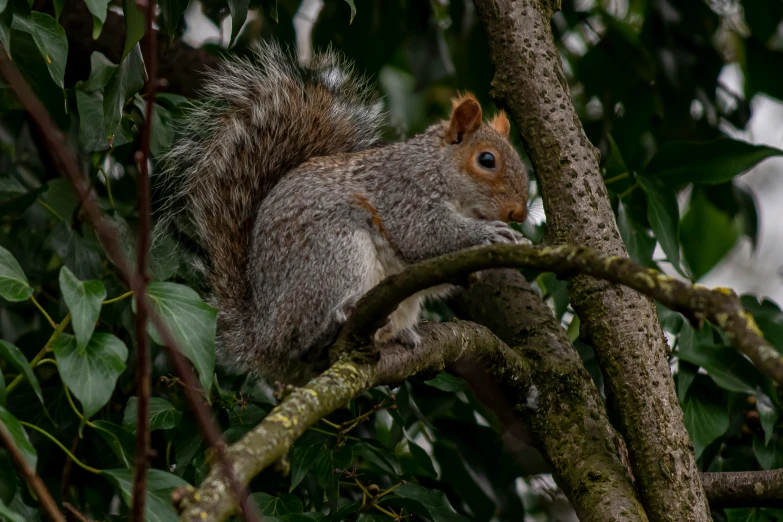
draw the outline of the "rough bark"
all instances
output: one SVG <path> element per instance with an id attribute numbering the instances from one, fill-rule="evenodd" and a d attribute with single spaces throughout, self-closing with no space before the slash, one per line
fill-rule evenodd
<path id="1" fill-rule="evenodd" d="M 482 362 L 491 372 L 505 393 L 524 402 L 528 388 L 528 365 L 487 329 L 469 322 L 454 322 L 442 324 L 431 324 L 421 329 L 423 343 L 415 349 L 399 346 L 390 346 L 384 349 L 378 364 L 364 364 L 344 358 L 303 387 L 297 388 L 287 397 L 257 426 L 236 443 L 227 448 L 226 455 L 237 479 L 243 486 L 262 470 L 286 454 L 296 440 L 310 426 L 344 404 L 360 392 L 376 385 L 398 382 L 422 370 L 441 371 L 448 364 L 468 355 Z M 237 510 L 236 499 L 220 466 L 214 466 L 197 490 L 189 486 L 176 489 L 172 495 L 173 502 L 181 511 L 180 520 L 196 522 L 224 520 Z"/>
<path id="2" fill-rule="evenodd" d="M 500 105 L 507 108 L 516 122 L 542 188 L 550 242 L 591 246 L 613 255 L 626 255 L 599 170 L 597 150 L 589 142 L 575 112 L 550 25 L 551 17 L 559 4 L 548 0 L 474 0 L 487 35 L 495 68 L 494 95 Z M 619 415 L 621 431 L 627 443 L 642 500 L 651 521 L 709 521 L 711 517 L 675 392 L 666 355 L 667 348 L 653 302 L 637 293 L 586 277 L 576 277 L 569 282 L 571 301 L 581 321 L 583 335 L 593 346 L 605 374 L 608 394 Z"/>
<path id="3" fill-rule="evenodd" d="M 768 507 L 779 508 L 783 507 L 783 469 L 778 470 L 746 472 L 703 473 L 701 476 L 706 495 L 712 508 L 735 508 Z"/>
<path id="4" fill-rule="evenodd" d="M 638 500 L 627 467 L 627 461 L 622 441 L 611 426 L 596 387 L 584 368 L 565 331 L 553 316 L 550 309 L 516 270 L 493 270 L 482 273 L 479 280 L 470 285 L 461 304 L 470 318 L 489 328 L 530 364 L 530 379 L 533 392 L 528 395 L 528 407 L 522 411 L 536 438 L 537 445 L 554 468 L 553 475 L 582 522 L 590 520 L 615 521 L 648 520 Z"/>
<path id="5" fill-rule="evenodd" d="M 528 268 L 551 272 L 563 277 L 581 274 L 624 285 L 656 299 L 666 306 L 682 313 L 698 324 L 708 319 L 721 328 L 735 347 L 749 357 L 759 369 L 778 384 L 783 384 L 783 358 L 763 336 L 751 315 L 743 308 L 737 296 L 732 291 L 721 288 L 713 290 L 674 279 L 623 257 L 608 255 L 590 248 L 564 245 L 550 247 L 500 244 L 466 249 L 421 262 L 387 278 L 361 299 L 334 347 L 336 353 L 354 353 L 370 345 L 372 335 L 405 298 L 427 288 L 445 283 L 459 284 L 474 272 L 485 269 L 511 267 Z"/>

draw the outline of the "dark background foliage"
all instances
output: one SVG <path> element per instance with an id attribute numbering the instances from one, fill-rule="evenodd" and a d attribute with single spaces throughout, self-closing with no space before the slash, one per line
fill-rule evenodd
<path id="1" fill-rule="evenodd" d="M 778 0 L 665 2 L 661 0 L 566 1 L 552 22 L 575 103 L 590 140 L 600 149 L 605 177 L 622 236 L 634 260 L 697 281 L 712 269 L 745 237 L 756 247 L 760 221 L 754 193 L 736 177 L 781 151 L 728 138 L 749 123 L 754 95 L 783 100 L 783 4 Z M 0 418 L 55 496 L 97 520 L 127 517 L 135 424 L 135 335 L 129 290 L 84 217 L 80 203 L 12 93 L 0 83 Z M 555 513 L 562 503 L 541 473 L 530 451 L 511 437 L 500 437 L 497 418 L 477 402 L 463 381 L 444 373 L 366 392 L 298 440 L 290 457 L 290 473 L 268 469 L 250 487 L 267 520 L 378 520 L 404 513 L 436 522 L 507 520 L 568 520 Z M 225 28 L 222 42 L 191 49 L 181 36 L 197 32 L 182 19 L 189 0 L 162 0 L 160 4 L 160 76 L 168 81 L 154 100 L 152 162 L 173 143 L 183 106 L 197 96 L 201 73 L 224 53 L 241 54 L 257 38 L 276 38 L 296 46 L 295 22 L 312 26 L 312 45 L 340 49 L 374 80 L 390 112 L 389 140 L 412 135 L 448 113 L 449 100 L 457 90 L 474 91 L 488 113 L 493 113 L 488 45 L 471 3 L 463 0 L 359 0 L 327 0 L 309 24 L 297 0 L 205 0 L 199 5 L 208 19 Z M 105 0 L 0 0 L 0 41 L 69 139 L 103 209 L 132 256 L 137 219 L 135 159 L 147 96 L 144 92 L 143 15 L 134 2 Z M 783 430 L 778 426 L 782 402 L 776 389 L 711 326 L 695 331 L 680 315 L 661 309 L 660 318 L 674 348 L 672 361 L 679 397 L 702 471 L 777 469 L 783 467 Z M 269 385 L 214 371 L 214 312 L 192 288 L 203 289 L 166 240 L 152 251 L 150 298 L 186 348 L 228 442 L 233 442 L 258 423 L 276 402 Z M 150 520 L 174 520 L 168 492 L 185 481 L 196 484 L 206 473 L 205 447 L 181 389 L 158 346 L 153 346 L 152 463 L 147 504 Z M 37 504 L 5 452 L 0 449 L 0 520 L 40 520 Z M 550 274 L 528 273 L 569 332 L 600 389 L 603 381 L 590 347 L 579 339 L 579 320 L 570 309 L 565 284 Z M 783 315 L 775 302 L 751 295 L 742 298 L 767 337 L 783 352 Z M 745 509 L 714 512 L 717 521 L 783 520 L 783 510 Z M 533 197 L 526 234 L 539 242 L 547 227 L 539 197 Z M 379 509 L 361 510 L 362 488 L 390 489 Z M 745 84 L 735 93 L 720 77 L 727 64 L 738 64 Z M 448 308 L 434 304 L 427 312 L 431 319 L 448 318 Z M 54 334 L 46 315 L 61 326 Z"/>

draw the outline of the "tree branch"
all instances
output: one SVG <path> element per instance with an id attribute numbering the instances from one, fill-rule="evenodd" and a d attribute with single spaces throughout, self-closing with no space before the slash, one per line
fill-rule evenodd
<path id="1" fill-rule="evenodd" d="M 458 313 L 489 328 L 529 364 L 531 385 L 535 391 L 535 408 L 526 408 L 520 412 L 535 435 L 538 447 L 552 467 L 552 473 L 582 522 L 615 520 L 632 521 L 646 521 L 647 517 L 637 497 L 623 442 L 610 424 L 600 395 L 566 333 L 547 305 L 517 270 L 491 270 L 480 273 L 481 277 L 471 283 L 458 303 Z"/>
<path id="2" fill-rule="evenodd" d="M 384 347 L 377 365 L 355 362 L 344 356 L 325 372 L 303 387 L 297 388 L 287 397 L 255 428 L 227 449 L 227 456 L 239 481 L 245 485 L 259 472 L 287 453 L 295 441 L 310 426 L 342 405 L 362 391 L 378 385 L 399 382 L 412 375 L 424 370 L 441 371 L 448 364 L 468 355 L 482 362 L 510 397 L 518 397 L 523 403 L 528 389 L 526 376 L 530 370 L 518 355 L 512 352 L 487 329 L 469 322 L 448 323 L 424 325 L 421 330 L 423 342 L 415 349 L 394 345 Z M 226 481 L 222 473 L 213 469 L 196 490 L 189 486 L 175 490 L 171 498 L 181 511 L 180 521 L 224 520 L 237 509 L 235 497 L 228 492 Z"/>
<path id="3" fill-rule="evenodd" d="M 150 449 L 149 414 L 149 406 L 151 391 L 151 368 L 148 339 L 146 330 L 148 311 L 145 299 L 139 299 L 146 294 L 147 276 L 147 261 L 149 250 L 151 210 L 150 201 L 150 176 L 149 172 L 153 109 L 157 82 L 156 40 L 154 30 L 155 0 L 146 0 L 145 12 L 147 44 L 147 69 L 146 100 L 143 126 L 140 135 L 140 148 L 135 157 L 138 168 L 137 185 L 137 197 L 139 204 L 139 224 L 136 271 L 139 281 L 139 292 L 135 293 L 136 305 L 136 321 L 135 325 L 137 352 L 136 384 L 138 404 L 137 417 L 137 429 L 135 451 L 135 468 L 133 477 L 131 518 L 132 522 L 143 522 L 145 518 L 145 495 Z"/>
<path id="4" fill-rule="evenodd" d="M 768 507 L 779 508 L 783 507 L 783 469 L 767 471 L 706 473 L 701 473 L 701 480 L 711 508 L 735 508 Z"/>
<path id="5" fill-rule="evenodd" d="M 609 254 L 627 256 L 599 169 L 597 151 L 588 140 L 572 104 L 568 85 L 551 29 L 551 18 L 559 3 L 551 0 L 473 0 L 486 33 L 495 70 L 493 95 L 500 106 L 507 108 L 516 123 L 535 170 L 541 188 L 548 221 L 548 238 L 555 243 L 591 246 Z M 571 302 L 581 321 L 582 335 L 594 348 L 605 375 L 607 393 L 619 416 L 619 426 L 628 447 L 639 491 L 648 515 L 653 522 L 676 520 L 686 522 L 705 522 L 712 519 L 698 476 L 698 470 L 676 395 L 666 354 L 667 349 L 652 301 L 632 292 L 586 277 L 578 277 L 569 282 Z M 764 363 L 765 353 L 757 353 L 756 362 L 760 368 L 769 367 Z"/>
<path id="6" fill-rule="evenodd" d="M 22 455 L 14 443 L 13 438 L 0 421 L 0 441 L 11 456 L 19 472 L 24 478 L 35 493 L 42 507 L 51 520 L 55 522 L 65 522 L 65 518 L 58 508 L 54 500 L 43 482 L 33 469 L 30 468 Z M 0 52 L 5 52 L 1 47 Z"/>
<path id="7" fill-rule="evenodd" d="M 735 347 L 749 357 L 758 369 L 778 384 L 783 384 L 783 358 L 771 344 L 765 340 L 751 315 L 743 309 L 735 293 L 725 289 L 712 290 L 677 280 L 621 257 L 606 255 L 590 248 L 566 246 L 547 247 L 520 245 L 499 244 L 468 249 L 424 261 L 385 279 L 361 299 L 335 345 L 337 353 L 351 353 L 369 346 L 371 337 L 403 300 L 421 290 L 445 283 L 459 284 L 474 272 L 494 268 L 516 267 L 552 272 L 562 277 L 587 275 L 613 283 L 624 285 L 656 299 L 666 306 L 685 315 L 698 324 L 708 319 L 722 329 Z"/>

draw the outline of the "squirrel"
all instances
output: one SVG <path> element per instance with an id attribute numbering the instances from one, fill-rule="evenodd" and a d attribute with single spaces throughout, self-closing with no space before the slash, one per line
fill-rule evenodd
<path id="1" fill-rule="evenodd" d="M 528 178 L 522 161 L 509 141 L 510 123 L 503 111 L 485 123 L 479 102 L 469 93 L 453 99 L 450 120 L 438 122 L 409 140 L 385 145 L 380 136 L 385 117 L 381 102 L 372 100 L 372 87 L 343 56 L 330 50 L 316 55 L 305 65 L 277 43 L 255 43 L 249 57 L 228 59 L 207 75 L 203 88 L 205 100 L 187 109 L 179 138 L 162 159 L 161 179 L 167 196 L 155 232 L 174 229 L 193 237 L 207 257 L 194 263 L 204 272 L 211 291 L 210 303 L 218 309 L 216 353 L 219 364 L 227 369 L 285 383 L 301 384 L 319 373 L 318 366 L 360 297 L 386 277 L 418 261 L 477 245 L 528 241 L 507 224 L 527 219 Z M 423 298 L 445 295 L 450 287 L 444 285 L 405 299 L 376 336 L 377 343 L 393 341 L 415 347 L 421 340 L 416 330 Z"/>

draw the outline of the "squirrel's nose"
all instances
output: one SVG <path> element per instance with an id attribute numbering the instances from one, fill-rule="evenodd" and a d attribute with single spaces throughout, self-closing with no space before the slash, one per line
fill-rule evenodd
<path id="1" fill-rule="evenodd" d="M 525 221 L 527 217 L 527 210 L 525 206 L 518 205 L 513 207 L 512 207 L 510 211 L 508 216 L 508 220 L 514 222 L 521 223 Z"/>

